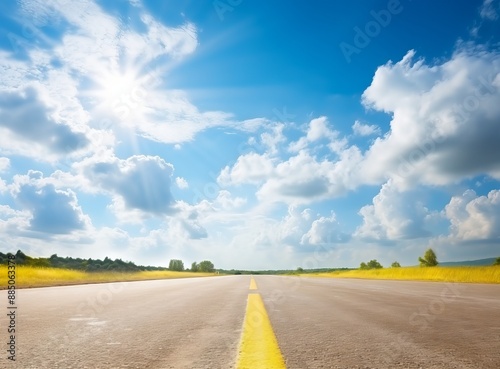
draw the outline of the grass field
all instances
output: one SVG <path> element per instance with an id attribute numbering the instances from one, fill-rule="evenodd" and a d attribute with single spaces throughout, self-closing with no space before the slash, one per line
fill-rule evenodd
<path id="1" fill-rule="evenodd" d="M 121 272 L 92 272 L 92 273 L 68 269 L 52 268 L 40 268 L 25 266 L 16 266 L 16 287 L 20 288 L 50 286 L 93 283 L 100 283 L 120 281 L 131 281 L 161 279 L 183 278 L 213 276 L 216 274 L 212 273 L 204 273 L 165 271 Z M 0 266 L 0 289 L 6 289 L 7 283 L 7 266 Z"/>
<path id="2" fill-rule="evenodd" d="M 391 268 L 364 270 L 357 270 L 341 271 L 329 273 L 305 274 L 301 276 L 339 278 L 385 279 L 404 280 L 437 281 L 452 282 L 475 283 L 500 283 L 500 266 L 457 267 L 441 267 L 413 267 Z"/>

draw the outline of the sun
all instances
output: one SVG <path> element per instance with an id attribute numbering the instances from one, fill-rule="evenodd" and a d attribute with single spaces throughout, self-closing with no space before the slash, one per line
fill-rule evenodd
<path id="1" fill-rule="evenodd" d="M 97 109 L 106 111 L 106 113 L 111 114 L 123 119 L 129 118 L 133 115 L 143 112 L 144 108 L 147 103 L 147 95 L 148 87 L 147 82 L 143 76 L 135 70 L 131 69 L 123 71 L 117 68 L 97 74 L 94 80 L 94 87 L 91 92 L 92 98 Z"/>
<path id="2" fill-rule="evenodd" d="M 99 82 L 100 86 L 100 94 L 103 100 L 107 101 L 111 101 L 120 100 L 118 101 L 126 100 L 132 95 L 133 95 L 138 86 L 138 80 L 134 73 L 130 72 L 121 73 L 117 71 L 114 71 L 109 74 L 102 77 L 104 78 Z"/>

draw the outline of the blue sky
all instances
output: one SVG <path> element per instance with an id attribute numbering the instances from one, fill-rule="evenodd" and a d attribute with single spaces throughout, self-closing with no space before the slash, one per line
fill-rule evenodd
<path id="1" fill-rule="evenodd" d="M 186 264 L 207 259 L 217 267 L 241 269 L 351 267 L 374 258 L 387 266 L 394 261 L 413 266 L 428 247 L 434 248 L 440 260 L 476 259 L 500 255 L 500 8 L 499 0 L 314 2 L 284 5 L 280 2 L 233 0 L 201 1 L 117 1 L 22 0 L 0 3 L 0 251 L 22 250 L 33 256 L 61 255 L 88 258 L 120 258 L 141 264 L 166 265 L 171 258 L 182 258 Z"/>

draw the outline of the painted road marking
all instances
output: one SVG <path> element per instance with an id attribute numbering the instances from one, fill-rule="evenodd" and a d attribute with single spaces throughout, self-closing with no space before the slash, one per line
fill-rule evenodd
<path id="1" fill-rule="evenodd" d="M 259 368 L 274 369 L 287 369 L 280 350 L 262 299 L 259 293 L 252 293 L 248 295 L 247 307 L 239 349 L 239 355 L 237 361 L 236 369 L 255 369 Z"/>
<path id="2" fill-rule="evenodd" d="M 253 277 L 252 277 L 250 282 L 250 286 L 249 289 L 252 290 L 257 290 L 257 286 L 255 281 Z"/>

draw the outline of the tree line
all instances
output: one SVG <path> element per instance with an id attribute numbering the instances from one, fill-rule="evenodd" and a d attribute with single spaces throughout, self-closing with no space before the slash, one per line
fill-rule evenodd
<path id="1" fill-rule="evenodd" d="M 215 272 L 215 268 L 213 263 L 211 261 L 205 260 L 198 263 L 196 261 L 191 264 L 191 268 L 186 269 L 185 270 L 183 261 L 179 259 L 171 259 L 169 263 L 169 270 L 178 271 L 204 272 L 210 273 Z"/>
<path id="2" fill-rule="evenodd" d="M 56 268 L 78 270 L 90 272 L 108 271 L 123 272 L 132 272 L 154 270 L 168 270 L 167 268 L 163 267 L 146 266 L 138 265 L 130 261 L 124 261 L 121 259 L 115 259 L 113 260 L 108 257 L 102 260 L 89 258 L 89 259 L 66 257 L 61 257 L 56 254 L 54 254 L 47 258 L 41 257 L 32 257 L 27 255 L 20 250 L 15 253 L 16 259 L 16 264 L 21 265 L 44 268 Z M 6 264 L 8 259 L 6 254 L 0 253 L 0 264 Z"/>
<path id="3" fill-rule="evenodd" d="M 439 262 L 438 262 L 436 253 L 430 248 L 426 250 L 426 251 L 423 257 L 419 257 L 418 260 L 421 267 L 433 267 L 438 266 Z M 367 262 L 361 262 L 359 269 L 363 270 L 378 269 L 384 268 L 376 259 L 374 259 Z M 401 266 L 399 262 L 396 261 L 392 263 L 391 267 L 396 268 Z M 497 257 L 492 265 L 500 265 L 500 257 Z"/>
<path id="4" fill-rule="evenodd" d="M 38 258 L 29 256 L 19 250 L 15 253 L 16 259 L 16 264 L 35 267 L 46 268 L 55 268 L 79 270 L 89 272 L 109 271 L 122 272 L 153 271 L 164 271 L 168 270 L 179 271 L 185 271 L 183 261 L 176 259 L 170 260 L 169 267 L 144 266 L 136 264 L 130 261 L 124 261 L 121 259 L 111 259 L 107 257 L 103 260 L 91 258 L 87 259 L 67 257 L 60 257 L 56 253 L 47 258 L 40 257 Z M 215 272 L 214 264 L 207 260 L 198 263 L 193 262 L 191 271 L 210 272 Z M 8 254 L 0 253 L 0 264 L 8 264 Z"/>

